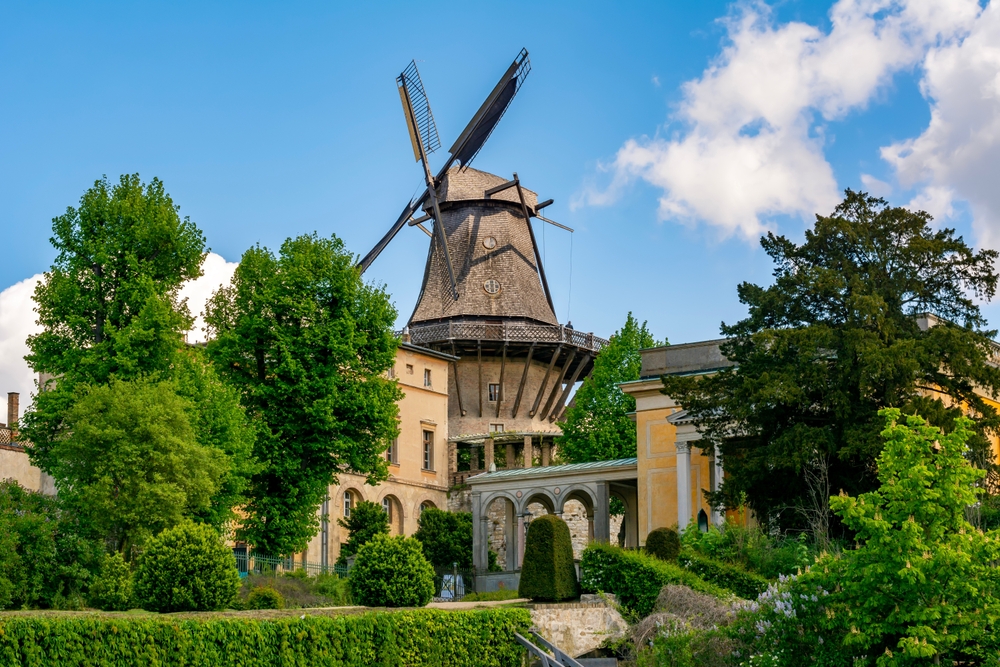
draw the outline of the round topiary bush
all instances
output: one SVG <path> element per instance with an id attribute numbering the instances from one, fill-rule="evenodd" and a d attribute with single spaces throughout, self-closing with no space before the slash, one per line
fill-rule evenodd
<path id="1" fill-rule="evenodd" d="M 681 547 L 681 541 L 678 532 L 670 528 L 661 527 L 650 532 L 647 537 L 645 547 L 646 552 L 662 560 L 672 562 L 676 562 L 680 553 Z"/>
<path id="2" fill-rule="evenodd" d="M 349 575 L 351 595 L 355 603 L 368 606 L 402 607 L 407 606 L 422 607 L 430 601 L 434 593 L 434 570 L 424 555 L 421 543 L 415 539 L 401 536 L 393 537 L 378 535 L 359 548 L 356 559 Z"/>
<path id="3" fill-rule="evenodd" d="M 145 610 L 161 612 L 192 611 L 204 611 L 224 609 L 234 600 L 241 585 L 233 552 L 224 545 L 218 533 L 212 527 L 188 522 L 164 531 L 150 541 L 139 558 L 134 580 L 133 591 L 136 602 Z"/>
<path id="4" fill-rule="evenodd" d="M 568 526 L 560 517 L 553 515 L 544 515 L 531 521 L 525 541 L 524 555 L 518 592 L 520 596 L 543 601 L 558 601 L 579 597 L 579 586 L 574 561 L 571 538 Z"/>
<path id="5" fill-rule="evenodd" d="M 133 597 L 132 590 L 132 574 L 129 566 L 124 560 L 121 554 L 116 552 L 110 555 L 105 555 L 101 565 L 100 573 L 91 585 L 88 594 L 88 600 L 91 605 L 104 611 L 125 611 L 132 608 Z"/>
<path id="6" fill-rule="evenodd" d="M 285 605 L 284 599 L 281 593 L 272 587 L 258 586 L 251 590 L 247 597 L 245 604 L 245 609 L 282 609 Z"/>

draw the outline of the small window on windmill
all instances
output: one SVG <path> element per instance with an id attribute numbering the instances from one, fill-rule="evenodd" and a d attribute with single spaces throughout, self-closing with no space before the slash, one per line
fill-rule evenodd
<path id="1" fill-rule="evenodd" d="M 499 398 L 500 391 L 500 387 L 499 383 L 488 383 L 488 400 L 491 402 L 496 402 Z"/>
<path id="2" fill-rule="evenodd" d="M 498 294 L 501 290 L 501 285 L 496 279 L 490 279 L 485 281 L 483 286 L 485 291 L 490 295 L 494 295 Z"/>
<path id="3" fill-rule="evenodd" d="M 483 239 L 482 243 L 485 248 L 490 250 L 494 249 L 497 245 L 497 240 L 492 236 L 488 236 Z"/>

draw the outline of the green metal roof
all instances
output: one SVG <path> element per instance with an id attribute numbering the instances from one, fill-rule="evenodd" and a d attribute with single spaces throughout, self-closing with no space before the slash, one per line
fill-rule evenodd
<path id="1" fill-rule="evenodd" d="M 469 478 L 467 481 L 491 481 L 503 478 L 520 478 L 524 477 L 608 469 L 637 466 L 637 457 L 622 459 L 550 466 L 539 466 L 528 468 L 522 468 L 498 470 L 494 472 L 483 473 Z"/>

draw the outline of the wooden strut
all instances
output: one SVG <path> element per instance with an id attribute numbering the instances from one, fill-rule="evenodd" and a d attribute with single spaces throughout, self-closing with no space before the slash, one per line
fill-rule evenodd
<path id="1" fill-rule="evenodd" d="M 528 352 L 518 390 L 512 410 L 512 418 L 516 418 L 523 392 L 536 343 L 532 342 Z"/>
<path id="2" fill-rule="evenodd" d="M 549 416 L 549 421 L 554 422 L 560 414 L 568 398 L 570 391 L 575 384 L 582 370 L 589 362 L 591 357 L 590 353 L 586 353 L 574 371 L 563 392 L 556 406 Z"/>
<path id="3" fill-rule="evenodd" d="M 482 350 L 481 341 L 477 341 L 478 372 L 479 405 L 479 417 L 483 418 L 483 400 L 482 377 Z"/>
<path id="4" fill-rule="evenodd" d="M 557 380 L 553 386 L 551 394 L 546 402 L 539 419 L 544 420 L 548 416 L 552 405 L 562 388 L 562 384 L 569 369 L 576 356 L 577 349 L 573 347 L 566 362 L 563 366 Z"/>
<path id="5" fill-rule="evenodd" d="M 532 408 L 529 413 L 529 417 L 534 417 L 538 410 L 541 399 L 544 394 L 549 376 L 561 352 L 562 346 L 561 343 L 556 349 L 548 366 L 540 387 L 538 391 Z"/>
<path id="6" fill-rule="evenodd" d="M 543 286 L 547 301 L 553 313 L 555 312 L 553 303 L 546 277 L 532 227 L 529 212 L 519 180 L 516 171 L 513 180 L 516 188 L 530 238 L 532 244 L 539 275 Z"/>
<path id="7" fill-rule="evenodd" d="M 458 403 L 460 414 L 463 418 L 466 414 L 466 410 L 464 408 L 462 399 L 459 374 L 458 361 L 453 359 L 452 365 Z M 452 356 L 456 356 L 456 347 L 454 341 L 451 342 Z"/>
<path id="8" fill-rule="evenodd" d="M 496 417 L 499 418 L 501 413 L 502 403 L 504 396 L 504 376 L 507 348 L 507 344 L 504 343 L 503 347 L 499 383 L 497 400 Z"/>

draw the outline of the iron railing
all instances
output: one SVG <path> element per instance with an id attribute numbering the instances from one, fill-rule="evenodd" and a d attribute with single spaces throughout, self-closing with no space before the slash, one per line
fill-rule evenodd
<path id="1" fill-rule="evenodd" d="M 484 321 L 466 321 L 462 322 L 449 322 L 410 326 L 408 332 L 412 343 L 422 344 L 452 340 L 472 340 L 518 342 L 546 342 L 569 345 L 593 352 L 598 352 L 607 345 L 608 341 L 597 336 L 560 325 L 547 325 L 520 323 L 488 323 Z"/>
<path id="2" fill-rule="evenodd" d="M 237 567 L 241 577 L 245 577 L 250 574 L 277 575 L 303 570 L 309 575 L 326 574 L 334 574 L 341 578 L 347 577 L 349 570 L 349 566 L 336 564 L 330 565 L 323 565 L 293 558 L 274 557 L 234 548 L 233 552 L 236 559 Z"/>

